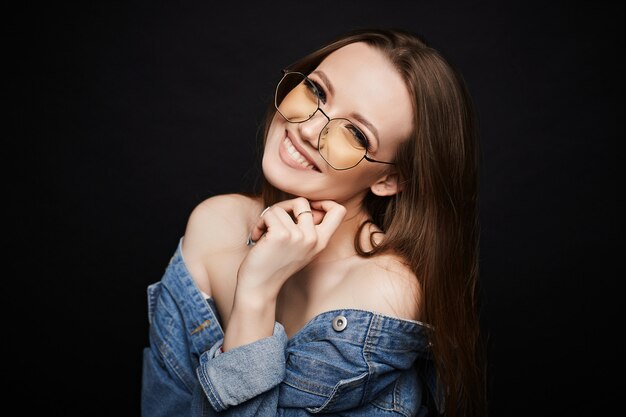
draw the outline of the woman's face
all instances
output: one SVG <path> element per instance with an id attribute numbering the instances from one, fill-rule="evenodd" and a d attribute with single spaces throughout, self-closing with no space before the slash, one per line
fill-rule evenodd
<path id="1" fill-rule="evenodd" d="M 393 161 L 396 148 L 412 131 L 412 107 L 409 92 L 397 71 L 382 53 L 366 44 L 359 42 L 342 47 L 325 58 L 315 70 L 308 75 L 313 82 L 321 87 L 324 100 L 320 100 L 320 108 L 331 118 L 349 118 L 366 136 L 370 145 L 368 156 L 379 161 Z M 272 120 L 265 145 L 262 165 L 265 178 L 277 188 L 291 194 L 314 200 L 330 199 L 343 204 L 355 199 L 361 200 L 371 187 L 388 177 L 389 169 L 393 172 L 393 166 L 364 160 L 349 170 L 336 170 L 328 165 L 317 150 L 319 133 L 329 120 L 319 111 L 310 119 L 301 123 L 289 123 L 277 112 Z M 291 158 L 289 150 L 292 145 L 301 155 L 320 170 L 309 168 Z"/>

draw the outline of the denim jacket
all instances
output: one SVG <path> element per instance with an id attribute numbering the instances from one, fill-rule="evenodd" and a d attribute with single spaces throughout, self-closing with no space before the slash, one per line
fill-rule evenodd
<path id="1" fill-rule="evenodd" d="M 280 322 L 275 322 L 272 336 L 220 353 L 224 334 L 213 298 L 204 298 L 190 274 L 182 258 L 182 238 L 161 279 L 148 287 L 149 347 L 144 348 L 141 400 L 142 417 L 177 416 L 194 416 L 291 417 L 321 414 L 347 416 L 419 416 L 434 415 L 441 406 L 434 401 L 435 374 L 429 357 L 427 325 L 416 321 L 401 319 L 366 310 L 344 309 L 323 312 L 312 319 L 289 340 Z"/>

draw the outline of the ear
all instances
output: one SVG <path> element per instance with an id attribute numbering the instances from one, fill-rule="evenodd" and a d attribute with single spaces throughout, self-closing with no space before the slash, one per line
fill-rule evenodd
<path id="1" fill-rule="evenodd" d="M 403 190 L 403 185 L 400 183 L 398 175 L 395 173 L 387 174 L 379 179 L 376 183 L 373 184 L 370 188 L 373 193 L 378 196 L 390 196 L 398 193 Z"/>

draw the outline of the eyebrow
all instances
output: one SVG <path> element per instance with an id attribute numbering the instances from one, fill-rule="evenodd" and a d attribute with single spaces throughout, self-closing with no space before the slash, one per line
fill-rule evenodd
<path id="1" fill-rule="evenodd" d="M 371 123 L 360 114 L 355 112 L 351 112 L 350 116 L 357 120 L 368 128 L 374 135 L 378 145 L 380 145 L 379 135 L 377 130 L 373 124 Z M 332 96 L 334 96 L 335 92 L 334 88 L 332 84 L 328 78 L 325 73 L 320 70 L 316 70 L 311 73 L 318 75 L 326 85 L 328 89 Z"/>
<path id="2" fill-rule="evenodd" d="M 311 73 L 313 74 L 317 74 L 327 86 L 332 96 L 333 95 L 334 97 L 335 92 L 334 88 L 332 84 L 328 78 L 325 73 L 320 70 L 316 70 Z"/>
<path id="3" fill-rule="evenodd" d="M 351 116 L 367 127 L 374 135 L 378 145 L 380 144 L 379 136 L 377 130 L 373 124 L 372 124 L 360 114 L 355 112 L 354 111 L 351 115 Z"/>

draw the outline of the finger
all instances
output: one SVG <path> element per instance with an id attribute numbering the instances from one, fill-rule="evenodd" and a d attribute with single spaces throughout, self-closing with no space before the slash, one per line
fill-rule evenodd
<path id="1" fill-rule="evenodd" d="M 315 225 L 313 212 L 307 199 L 299 196 L 298 198 L 287 200 L 277 203 L 277 205 L 284 208 L 286 212 L 290 212 L 293 218 L 293 222 L 298 225 L 301 231 L 305 233 L 305 235 L 315 235 L 316 233 L 314 227 Z"/>
<path id="2" fill-rule="evenodd" d="M 258 219 L 257 220 L 253 226 L 249 235 L 248 242 L 248 244 L 254 244 L 260 237 L 264 232 L 266 230 L 266 226 L 265 223 L 261 224 L 259 224 Z M 272 207 L 268 206 L 260 213 L 259 218 L 262 218 L 267 211 Z"/>
<path id="3" fill-rule="evenodd" d="M 304 198 L 299 198 L 294 200 L 293 201 L 293 214 L 296 222 L 301 228 L 303 230 L 308 233 L 314 233 L 314 216 L 313 211 L 308 200 Z"/>
<path id="4" fill-rule="evenodd" d="M 322 207 L 321 200 L 319 201 L 310 201 L 310 205 L 313 216 L 313 220 L 315 225 L 319 225 L 322 221 L 323 220 L 326 213 L 326 212 Z"/>
<path id="5" fill-rule="evenodd" d="M 297 227 L 291 215 L 285 210 L 282 207 L 275 205 L 273 212 L 282 223 L 285 228 L 289 230 L 295 230 Z"/>
<path id="6" fill-rule="evenodd" d="M 313 216 L 313 221 L 314 225 L 319 225 L 322 221 L 324 217 L 325 213 L 324 211 L 315 209 L 316 208 L 311 208 Z"/>
<path id="7" fill-rule="evenodd" d="M 313 227 L 315 223 L 314 222 L 314 213 L 312 209 L 308 209 L 310 210 L 301 210 L 296 216 L 296 222 L 298 225 L 302 225 L 306 228 Z"/>
<path id="8" fill-rule="evenodd" d="M 325 246 L 330 238 L 337 229 L 345 217 L 346 211 L 345 207 L 331 200 L 325 200 L 321 201 L 315 201 L 310 203 L 311 207 L 317 210 L 323 211 L 325 214 L 320 224 L 316 226 L 318 234 L 318 244 Z"/>
<path id="9" fill-rule="evenodd" d="M 325 213 L 336 207 L 344 207 L 338 203 L 332 200 L 313 200 L 309 202 L 311 208 L 318 211 Z"/>
<path id="10" fill-rule="evenodd" d="M 302 197 L 291 199 L 278 202 L 273 206 L 282 207 L 284 210 L 292 215 L 294 224 L 297 220 L 297 217 L 300 213 L 311 210 L 309 203 L 307 199 Z"/>
<path id="11" fill-rule="evenodd" d="M 250 236 L 253 241 L 257 241 L 265 233 L 270 232 L 270 229 L 275 230 L 283 230 L 291 232 L 289 229 L 296 227 L 290 216 L 281 208 L 275 205 L 263 211 L 262 215 L 258 218 Z"/>
<path id="12" fill-rule="evenodd" d="M 286 200 L 276 203 L 275 206 L 282 207 L 287 212 L 291 214 L 294 223 L 303 226 L 301 229 L 309 232 L 313 232 L 313 226 L 319 223 L 323 217 L 323 213 L 314 214 L 316 210 L 312 209 L 307 198 L 299 197 L 294 199 Z M 307 219 L 308 216 L 311 219 Z"/>

